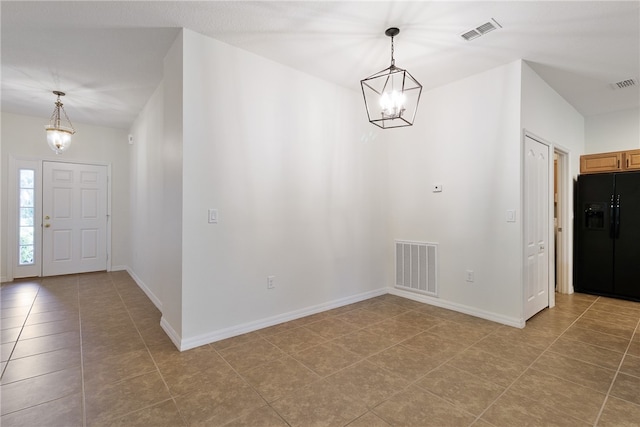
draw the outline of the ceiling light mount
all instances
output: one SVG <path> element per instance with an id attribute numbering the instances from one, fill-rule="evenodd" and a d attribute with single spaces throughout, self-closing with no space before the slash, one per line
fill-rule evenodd
<path id="1" fill-rule="evenodd" d="M 395 66 L 394 51 L 394 37 L 398 35 L 401 31 L 399 29 L 395 27 L 391 27 L 386 30 L 385 33 L 386 36 L 391 37 L 391 67 Z"/>
<path id="2" fill-rule="evenodd" d="M 422 85 L 407 71 L 396 66 L 394 55 L 394 39 L 401 31 L 396 27 L 390 27 L 385 31 L 385 35 L 391 38 L 391 63 L 389 67 L 361 80 L 361 86 L 369 120 L 373 124 L 384 129 L 398 127 L 409 126 L 413 124 L 422 89 Z"/>
<path id="3" fill-rule="evenodd" d="M 53 91 L 53 94 L 57 96 L 54 110 L 49 120 L 49 124 L 45 126 L 47 138 L 47 142 L 50 148 L 57 154 L 59 154 L 65 151 L 70 147 L 71 141 L 71 136 L 76 132 L 66 112 L 60 99 L 61 97 L 67 95 L 63 92 L 59 91 Z M 69 125 L 63 125 L 61 111 L 67 124 Z"/>
<path id="4" fill-rule="evenodd" d="M 392 28 L 388 28 L 385 32 L 385 36 L 386 35 L 390 37 L 394 37 L 397 36 L 400 32 L 400 30 L 399 29 L 395 27 L 390 27 Z"/>

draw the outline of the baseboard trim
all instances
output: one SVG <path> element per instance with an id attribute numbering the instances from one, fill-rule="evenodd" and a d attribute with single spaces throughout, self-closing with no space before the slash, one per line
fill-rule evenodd
<path id="1" fill-rule="evenodd" d="M 162 316 L 160 325 L 177 348 L 181 351 L 187 350 L 282 323 L 365 300 L 388 293 L 416 301 L 467 314 L 509 326 L 522 329 L 526 324 L 525 320 L 506 316 L 438 298 L 406 291 L 393 287 L 388 287 L 351 296 L 262 319 L 222 329 L 192 337 L 183 339 L 180 336 Z M 146 285 L 130 268 L 125 266 L 124 268 L 137 284 L 161 312 L 162 310 L 162 303 Z"/>
<path id="2" fill-rule="evenodd" d="M 124 270 L 130 275 L 139 287 L 149 298 L 158 309 L 162 312 L 162 302 L 135 273 L 133 270 L 126 266 L 125 266 Z"/>
<path id="3" fill-rule="evenodd" d="M 307 316 L 358 302 L 388 293 L 388 288 L 382 288 L 377 290 L 371 291 L 321 304 L 316 305 L 263 319 L 258 320 L 188 338 L 183 339 L 177 347 L 182 351 L 236 336 Z"/>
<path id="4" fill-rule="evenodd" d="M 180 344 L 181 340 L 179 335 L 171 326 L 164 316 L 162 316 L 161 319 L 160 325 L 170 339 L 176 347 L 177 348 L 181 351 L 183 351 L 183 350 L 180 346 Z"/>
<path id="5" fill-rule="evenodd" d="M 522 319 L 505 316 L 499 314 L 478 309 L 478 308 L 468 306 L 437 298 L 402 290 L 394 287 L 389 287 L 388 293 L 428 304 L 474 316 L 513 327 L 519 328 L 521 329 L 525 327 L 526 322 Z"/>

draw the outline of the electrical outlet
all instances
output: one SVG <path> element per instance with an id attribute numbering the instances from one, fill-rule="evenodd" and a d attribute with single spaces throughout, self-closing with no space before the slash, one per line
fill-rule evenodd
<path id="1" fill-rule="evenodd" d="M 267 277 L 267 289 L 274 289 L 275 287 L 275 282 L 274 284 L 275 278 L 276 277 L 272 275 Z"/>
<path id="2" fill-rule="evenodd" d="M 469 282 L 474 282 L 474 271 L 472 270 L 467 270 L 466 273 L 466 281 Z"/>

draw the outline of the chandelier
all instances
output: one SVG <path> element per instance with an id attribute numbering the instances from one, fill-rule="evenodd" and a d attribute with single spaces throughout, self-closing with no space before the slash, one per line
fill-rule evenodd
<path id="1" fill-rule="evenodd" d="M 401 31 L 394 27 L 385 30 L 385 35 L 391 37 L 391 66 L 360 81 L 369 121 L 373 124 L 384 129 L 407 126 L 411 126 L 414 120 L 422 88 L 421 84 L 407 71 L 395 66 L 394 51 L 394 38 Z"/>
<path id="2" fill-rule="evenodd" d="M 71 136 L 76 132 L 66 112 L 60 99 L 61 96 L 65 96 L 65 92 L 53 91 L 53 94 L 58 96 L 57 97 L 54 110 L 49 120 L 49 124 L 45 126 L 47 138 L 47 142 L 50 148 L 57 154 L 59 154 L 65 151 L 70 147 L 71 141 Z M 61 110 L 68 125 L 63 127 L 61 119 Z"/>

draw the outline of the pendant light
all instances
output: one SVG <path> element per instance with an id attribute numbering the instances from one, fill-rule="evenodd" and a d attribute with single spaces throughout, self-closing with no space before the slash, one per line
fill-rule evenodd
<path id="1" fill-rule="evenodd" d="M 385 35 L 391 37 L 391 66 L 360 81 L 369 121 L 373 124 L 384 129 L 407 126 L 411 126 L 414 121 L 421 92 L 423 86 L 407 71 L 395 66 L 394 51 L 394 38 L 401 31 L 394 27 L 385 30 Z"/>
<path id="2" fill-rule="evenodd" d="M 70 147 L 71 141 L 71 136 L 76 132 L 66 112 L 60 99 L 61 96 L 65 96 L 65 92 L 53 91 L 53 95 L 57 95 L 57 99 L 55 103 L 55 107 L 47 126 L 45 126 L 47 138 L 47 142 L 50 148 L 57 154 L 59 154 L 65 151 Z M 61 110 L 68 125 L 69 126 L 63 126 L 61 120 Z"/>

